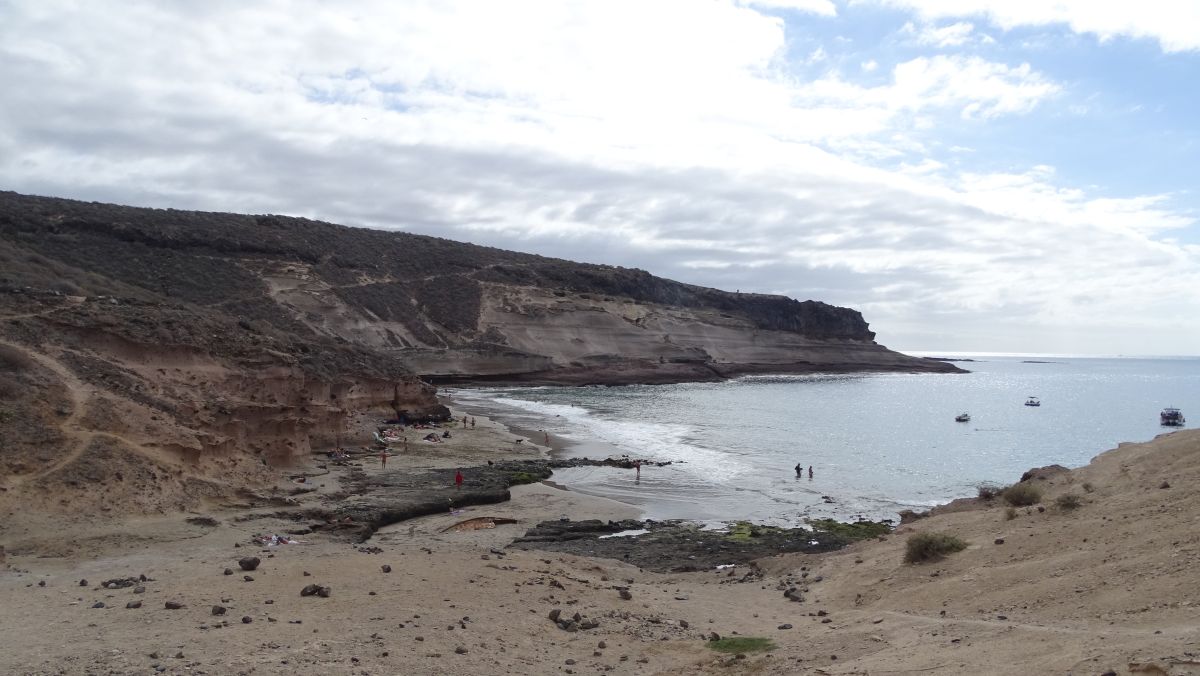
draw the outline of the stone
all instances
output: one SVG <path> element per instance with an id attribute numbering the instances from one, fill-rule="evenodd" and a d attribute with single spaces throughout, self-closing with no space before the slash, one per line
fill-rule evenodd
<path id="1" fill-rule="evenodd" d="M 561 614 L 561 609 L 555 608 L 550 611 L 548 615 L 549 619 L 554 622 L 558 622 Z"/>
<path id="2" fill-rule="evenodd" d="M 223 575 L 229 576 L 233 575 L 233 570 L 229 568 L 225 568 L 223 572 Z"/>
<path id="3" fill-rule="evenodd" d="M 105 608 L 106 607 L 104 603 L 105 602 L 97 601 L 91 607 L 95 609 L 101 608 Z"/>
<path id="4" fill-rule="evenodd" d="M 127 603 L 125 607 L 128 609 L 136 609 L 142 607 L 142 601 L 138 600 L 139 601 L 131 601 Z"/>
<path id="5" fill-rule="evenodd" d="M 713 642 L 721 640 L 721 635 L 716 632 L 710 632 L 709 637 L 708 635 L 708 640 Z"/>
<path id="6" fill-rule="evenodd" d="M 175 601 L 166 601 L 164 605 L 166 609 L 176 610 L 181 609 L 185 607 L 182 603 Z"/>
<path id="7" fill-rule="evenodd" d="M 136 594 L 141 594 L 145 593 L 146 589 L 144 586 L 138 586 L 134 588 L 133 593 Z"/>
<path id="8" fill-rule="evenodd" d="M 254 580 L 253 576 L 248 575 L 244 575 L 243 577 L 244 581 L 249 582 L 253 582 Z"/>
<path id="9" fill-rule="evenodd" d="M 252 622 L 253 621 L 251 617 L 249 616 L 243 616 L 240 621 L 244 624 L 248 624 Z"/>
<path id="10" fill-rule="evenodd" d="M 244 557 L 238 560 L 238 564 L 241 569 L 245 571 L 253 571 L 258 567 L 261 561 L 258 557 Z"/>
<path id="11" fill-rule="evenodd" d="M 224 607 L 219 605 L 215 605 L 211 607 L 211 615 L 217 616 L 224 615 L 228 610 Z"/>
<path id="12" fill-rule="evenodd" d="M 569 658 L 567 659 L 566 659 L 564 663 L 569 666 L 575 665 L 576 664 L 576 660 Z"/>
<path id="13" fill-rule="evenodd" d="M 679 620 L 679 626 L 684 629 L 688 629 L 690 625 L 688 621 L 684 620 Z"/>
<path id="14" fill-rule="evenodd" d="M 631 600 L 633 597 L 631 593 L 628 589 L 622 588 L 617 590 L 620 598 L 624 600 Z"/>
<path id="15" fill-rule="evenodd" d="M 388 573 L 392 572 L 392 569 L 390 565 L 385 564 L 381 566 L 381 569 L 383 573 Z"/>
<path id="16" fill-rule="evenodd" d="M 455 649 L 455 653 L 458 654 L 466 654 L 468 653 L 468 649 L 464 646 L 459 645 Z"/>
<path id="17" fill-rule="evenodd" d="M 182 651 L 178 651 L 174 656 L 174 658 L 178 659 L 182 659 L 185 657 L 183 652 Z"/>
<path id="18" fill-rule="evenodd" d="M 1003 538 L 997 538 L 993 541 L 995 545 L 1001 545 L 1005 543 L 1005 539 Z"/>
<path id="19" fill-rule="evenodd" d="M 607 649 L 607 645 L 606 641 L 602 640 L 598 642 L 597 647 L 602 650 Z"/>
<path id="20" fill-rule="evenodd" d="M 579 624 L 580 629 L 585 630 L 589 630 L 597 628 L 599 625 L 598 621 L 591 619 L 585 619 Z"/>
<path id="21" fill-rule="evenodd" d="M 79 582 L 79 586 L 83 587 L 87 587 L 89 582 L 85 579 L 81 579 Z"/>
<path id="22" fill-rule="evenodd" d="M 777 629 L 781 630 L 785 630 L 792 629 L 794 625 L 785 623 L 778 626 Z"/>

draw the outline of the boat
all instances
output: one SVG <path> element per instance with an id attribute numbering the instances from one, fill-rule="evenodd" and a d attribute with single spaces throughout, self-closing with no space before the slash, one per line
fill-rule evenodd
<path id="1" fill-rule="evenodd" d="M 1162 426 L 1183 427 L 1186 421 L 1182 413 L 1179 409 L 1172 407 L 1166 407 L 1160 413 L 1160 422 Z"/>
<path id="2" fill-rule="evenodd" d="M 969 422 L 971 418 L 969 414 L 965 412 L 954 417 L 956 422 Z"/>
<path id="3" fill-rule="evenodd" d="M 1024 403 L 1025 406 L 1038 407 L 1041 405 L 1039 399 L 1034 396 L 1030 396 Z"/>

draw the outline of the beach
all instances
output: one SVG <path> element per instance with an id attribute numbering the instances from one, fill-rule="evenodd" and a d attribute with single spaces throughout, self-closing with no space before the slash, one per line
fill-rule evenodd
<path id="1" fill-rule="evenodd" d="M 1200 673 L 1196 618 L 1199 575 L 1192 564 L 1200 546 L 1194 515 L 1200 512 L 1200 433 L 1189 430 L 1105 452 L 1086 468 L 1043 473 L 1041 505 L 1008 510 L 998 501 L 964 500 L 888 533 L 828 554 L 782 554 L 727 568 L 659 573 L 619 561 L 506 546 L 541 521 L 638 519 L 637 508 L 536 483 L 511 487 L 511 501 L 459 507 L 381 527 L 369 540 L 340 537 L 337 529 L 298 534 L 299 544 L 256 545 L 257 535 L 301 532 L 313 517 L 291 518 L 344 486 L 367 486 L 371 477 L 410 476 L 544 456 L 547 450 L 478 415 L 476 430 L 450 427 L 451 438 L 437 445 L 410 439 L 410 453 L 390 457 L 385 470 L 374 455 L 358 455 L 349 466 L 290 467 L 277 486 L 279 496 L 295 492 L 297 474 L 315 474 L 313 491 L 258 503 L 215 505 L 195 513 L 119 519 L 65 519 L 52 525 L 21 521 L 11 524 L 0 595 L 4 608 L 0 670 L 6 673 L 312 673 L 427 674 L 542 673 L 721 674 Z M 966 550 L 932 563 L 904 564 L 904 541 L 918 532 L 950 532 L 970 543 Z M 714 633 L 722 637 L 763 637 L 773 642 L 773 650 L 726 654 L 709 648 Z M 462 521 L 487 517 L 516 520 L 480 530 L 445 530 Z M 1077 509 L 1062 509 L 1054 499 L 1068 493 L 1081 498 Z M 570 630 L 549 619 L 553 610 L 561 620 L 580 615 Z M 328 596 L 301 594 L 308 584 L 328 588 Z M 239 559 L 258 557 L 255 570 L 241 570 Z M 452 486 L 425 487 L 439 500 Z M 354 503 L 364 496 L 344 495 L 338 502 Z"/>

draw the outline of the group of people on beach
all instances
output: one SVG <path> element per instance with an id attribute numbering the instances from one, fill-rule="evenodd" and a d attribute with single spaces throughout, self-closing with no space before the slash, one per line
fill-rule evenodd
<path id="1" fill-rule="evenodd" d="M 795 465 L 795 471 L 797 478 L 802 478 L 804 473 L 804 468 L 801 462 Z M 812 465 L 807 467 L 808 479 L 812 479 L 814 474 Z"/>

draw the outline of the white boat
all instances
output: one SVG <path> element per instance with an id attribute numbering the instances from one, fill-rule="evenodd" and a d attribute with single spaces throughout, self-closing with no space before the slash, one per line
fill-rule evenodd
<path id="1" fill-rule="evenodd" d="M 954 417 L 956 422 L 969 422 L 971 419 L 970 414 L 965 412 Z"/>
<path id="2" fill-rule="evenodd" d="M 1182 413 L 1179 409 L 1173 407 L 1163 408 L 1160 414 L 1160 422 L 1162 426 L 1183 427 L 1186 421 Z"/>
<path id="3" fill-rule="evenodd" d="M 1030 396 L 1024 403 L 1025 406 L 1038 407 L 1041 405 L 1039 399 L 1034 396 Z"/>

